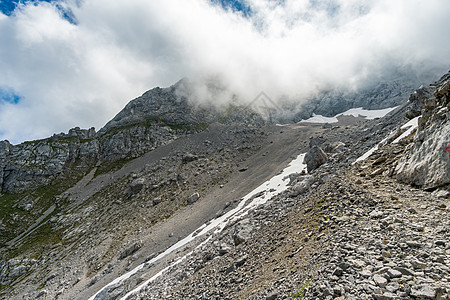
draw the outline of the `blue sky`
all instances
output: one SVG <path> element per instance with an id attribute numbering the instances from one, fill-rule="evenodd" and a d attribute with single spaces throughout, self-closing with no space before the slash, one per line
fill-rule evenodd
<path id="1" fill-rule="evenodd" d="M 169 86 L 186 76 L 195 82 L 195 97 L 197 101 L 211 101 L 219 105 L 227 102 L 232 94 L 238 94 L 241 99 L 252 99 L 263 90 L 274 99 L 282 98 L 300 102 L 318 91 L 331 88 L 354 89 L 388 75 L 398 67 L 420 73 L 424 71 L 444 72 L 449 68 L 450 40 L 445 38 L 450 27 L 450 1 L 436 0 L 189 0 L 129 0 L 125 1 L 95 0 L 22 1 L 19 6 L 17 1 L 0 1 L 0 140 L 7 139 L 14 143 L 50 136 L 54 133 L 65 132 L 76 126 L 87 128 L 94 126 L 99 129 L 132 99 L 156 86 Z M 212 80 L 219 81 L 226 91 L 223 95 L 212 97 L 204 86 Z"/>
<path id="2" fill-rule="evenodd" d="M 234 0 L 211 0 L 212 3 L 219 5 L 226 9 L 232 8 L 230 9 L 237 11 L 242 12 L 246 14 L 250 13 L 250 8 L 244 1 Z M 20 0 L 0 0 L 0 11 L 4 14 L 9 16 L 16 8 Z M 71 22 L 73 22 L 74 16 L 69 12 L 63 11 L 64 17 L 68 19 Z M 36 0 L 33 2 L 46 2 L 50 3 L 53 2 L 57 3 L 61 0 Z"/>
<path id="3" fill-rule="evenodd" d="M 246 1 L 232 0 L 211 0 L 213 4 L 214 3 L 221 6 L 226 9 L 231 9 L 242 13 L 247 16 L 251 13 L 251 8 L 244 2 Z"/>
<path id="4" fill-rule="evenodd" d="M 5 89 L 0 88 L 0 99 L 5 102 L 12 104 L 18 104 L 20 100 L 21 96 L 13 90 Z"/>
<path id="5" fill-rule="evenodd" d="M 61 15 L 62 18 L 73 24 L 77 24 L 77 21 L 75 16 L 71 10 L 71 9 L 60 5 L 58 2 L 61 2 L 61 0 L 36 0 L 34 1 L 29 1 L 29 5 L 37 4 L 40 2 L 53 3 L 58 10 Z M 15 9 L 18 7 L 19 3 L 23 3 L 27 1 L 11 0 L 0 0 L 0 11 L 4 14 L 8 16 L 9 16 L 14 13 Z"/>

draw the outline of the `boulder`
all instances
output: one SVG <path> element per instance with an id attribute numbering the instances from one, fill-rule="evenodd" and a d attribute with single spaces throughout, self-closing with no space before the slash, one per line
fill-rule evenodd
<path id="1" fill-rule="evenodd" d="M 143 178 L 138 178 L 131 182 L 131 183 L 128 188 L 124 191 L 125 196 L 129 197 L 134 195 L 140 192 L 143 188 L 145 183 L 145 179 Z"/>
<path id="2" fill-rule="evenodd" d="M 183 156 L 182 161 L 184 163 L 186 163 L 191 162 L 197 160 L 198 160 L 198 156 L 195 155 L 191 153 L 187 153 Z"/>
<path id="3" fill-rule="evenodd" d="M 253 229 L 253 227 L 249 224 L 248 220 L 245 220 L 235 226 L 235 230 L 233 235 L 233 239 L 235 246 L 238 246 L 251 238 L 251 233 Z"/>
<path id="4" fill-rule="evenodd" d="M 192 194 L 192 195 L 188 197 L 187 202 L 188 205 L 191 205 L 196 202 L 199 198 L 200 197 L 199 193 L 196 193 Z"/>
<path id="5" fill-rule="evenodd" d="M 316 169 L 323 164 L 327 162 L 328 158 L 324 151 L 319 147 L 317 146 L 313 146 L 307 154 L 305 155 L 304 162 L 307 166 L 307 171 L 310 172 Z"/>
<path id="6" fill-rule="evenodd" d="M 292 187 L 292 191 L 290 195 L 292 196 L 296 196 L 305 192 L 308 190 L 314 181 L 314 177 L 310 175 L 305 175 L 300 178 L 301 180 Z"/>
<path id="7" fill-rule="evenodd" d="M 140 241 L 138 242 L 137 242 L 128 248 L 121 252 L 120 257 L 120 259 L 123 259 L 133 254 L 137 251 L 142 247 L 142 242 Z"/>

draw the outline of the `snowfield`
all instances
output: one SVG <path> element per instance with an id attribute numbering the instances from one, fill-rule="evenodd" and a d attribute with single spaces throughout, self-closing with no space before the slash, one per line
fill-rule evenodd
<path id="1" fill-rule="evenodd" d="M 305 120 L 302 120 L 298 123 L 338 123 L 338 116 L 347 116 L 362 117 L 366 119 L 370 120 L 378 118 L 381 118 L 385 116 L 390 112 L 396 109 L 398 106 L 379 110 L 368 110 L 361 108 L 363 107 L 350 109 L 333 117 L 327 117 L 320 115 L 313 114 L 313 117 Z"/>

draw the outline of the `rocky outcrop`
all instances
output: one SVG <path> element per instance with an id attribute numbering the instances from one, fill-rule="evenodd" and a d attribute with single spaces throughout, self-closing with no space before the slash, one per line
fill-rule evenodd
<path id="1" fill-rule="evenodd" d="M 430 94 L 428 90 L 425 94 L 422 89 L 414 93 L 410 99 L 414 107 L 420 107 L 422 116 L 419 120 L 419 126 L 413 142 L 399 161 L 396 167 L 395 172 L 397 179 L 403 182 L 425 188 L 430 189 L 446 185 L 450 183 L 450 152 L 448 147 L 450 144 L 450 138 L 449 134 L 450 130 L 450 72 L 438 82 L 434 94 L 429 98 Z"/>
<path id="2" fill-rule="evenodd" d="M 101 161 L 113 162 L 120 159 L 137 157 L 158 147 L 166 144 L 187 133 L 182 130 L 174 130 L 169 127 L 156 125 L 136 125 L 126 128 L 112 130 L 100 136 L 99 141 L 101 148 L 99 155 Z"/>
<path id="3" fill-rule="evenodd" d="M 8 162 L 9 153 L 12 146 L 8 141 L 0 141 L 0 191 L 1 193 L 4 179 L 4 170 Z"/>
<path id="4" fill-rule="evenodd" d="M 37 261 L 33 259 L 27 259 L 19 260 L 15 259 L 11 259 L 5 262 L 0 261 L 0 285 L 7 285 L 11 283 L 15 279 L 27 273 L 30 269 Z"/>
<path id="5" fill-rule="evenodd" d="M 65 168 L 69 168 L 76 164 L 79 166 L 88 166 L 92 164 L 97 160 L 99 151 L 99 142 L 95 138 L 95 131 L 93 128 L 89 130 L 82 130 L 78 128 L 74 128 L 67 134 L 60 134 L 52 136 L 51 138 L 23 143 L 19 145 L 13 146 L 6 141 L 2 142 L 0 152 L 1 181 L 2 183 L 0 192 L 17 193 L 22 192 L 37 185 L 48 184 L 64 172 Z"/>

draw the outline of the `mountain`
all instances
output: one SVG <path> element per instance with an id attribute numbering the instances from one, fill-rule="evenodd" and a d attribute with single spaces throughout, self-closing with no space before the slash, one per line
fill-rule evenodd
<path id="1" fill-rule="evenodd" d="M 6 141 L 0 142 L 0 296 L 10 299 L 185 299 L 281 299 L 285 298 L 332 299 L 342 297 L 352 299 L 388 299 L 415 298 L 448 299 L 448 227 L 450 154 L 448 150 L 450 73 L 428 87 L 421 87 L 407 97 L 397 81 L 352 97 L 337 111 L 364 98 L 377 108 L 394 103 L 400 106 L 383 118 L 372 120 L 343 115 L 334 125 L 301 123 L 279 126 L 270 123 L 248 106 L 231 105 L 219 107 L 193 102 L 189 81 L 183 80 L 168 88 L 156 88 L 131 101 L 101 130 L 73 128 L 66 134 L 55 134 L 50 138 L 13 145 Z M 340 103 L 340 97 L 327 94 L 326 100 L 314 112 L 326 103 Z"/>
<path id="2" fill-rule="evenodd" d="M 284 111 L 276 116 L 278 122 L 283 123 L 291 123 L 310 118 L 314 114 L 331 117 L 353 108 L 361 107 L 365 109 L 375 110 L 393 107 L 403 104 L 410 94 L 414 92 L 418 87 L 427 85 L 437 79 L 436 74 L 432 72 L 421 72 L 414 71 L 408 68 L 393 70 L 383 75 L 376 76 L 366 79 L 364 84 L 348 87 L 331 87 L 327 89 L 321 90 L 312 95 L 307 97 L 306 101 L 303 99 L 296 99 L 299 101 L 290 101 L 286 99 L 278 106 L 283 108 L 278 111 Z"/>

